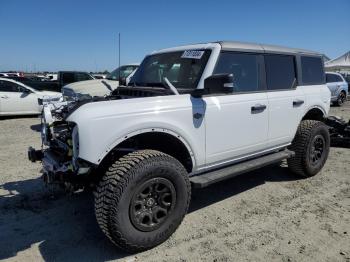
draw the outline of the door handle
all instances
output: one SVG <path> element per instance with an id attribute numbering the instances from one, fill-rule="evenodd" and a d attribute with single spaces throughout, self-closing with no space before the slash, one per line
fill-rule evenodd
<path id="1" fill-rule="evenodd" d="M 258 104 L 251 107 L 251 113 L 258 113 L 262 112 L 266 109 L 266 105 L 260 104 Z"/>
<path id="2" fill-rule="evenodd" d="M 1 95 L 0 97 L 6 99 L 10 98 L 6 95 Z"/>
<path id="3" fill-rule="evenodd" d="M 302 105 L 304 102 L 304 100 L 301 100 L 297 99 L 299 100 L 294 100 L 293 103 L 293 107 L 296 107 Z"/>

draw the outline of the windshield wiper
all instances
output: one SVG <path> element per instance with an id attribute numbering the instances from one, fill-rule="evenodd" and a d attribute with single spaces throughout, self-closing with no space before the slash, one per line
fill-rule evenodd
<path id="1" fill-rule="evenodd" d="M 179 93 L 175 87 L 168 79 L 169 78 L 165 77 L 163 78 L 165 83 L 166 83 L 167 88 L 171 90 L 175 95 L 179 95 Z"/>
<path id="2" fill-rule="evenodd" d="M 112 87 L 105 81 L 103 79 L 101 82 L 111 91 L 113 91 Z"/>

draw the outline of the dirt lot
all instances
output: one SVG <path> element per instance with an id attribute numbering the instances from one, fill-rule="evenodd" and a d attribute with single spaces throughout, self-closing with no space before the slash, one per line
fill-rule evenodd
<path id="1" fill-rule="evenodd" d="M 350 261 L 350 149 L 332 148 L 327 164 L 321 173 L 310 179 L 300 179 L 289 173 L 285 166 L 274 166 L 238 177 L 202 190 L 194 191 L 189 213 L 177 231 L 167 242 L 152 250 L 131 256 L 115 248 L 102 234 L 95 221 L 91 194 L 83 193 L 67 196 L 57 191 L 53 192 L 44 187 L 40 177 L 40 165 L 30 163 L 26 158 L 26 150 L 29 145 L 40 147 L 39 118 L 0 119 L 0 259 L 15 261 L 101 261 L 122 259 L 122 261 L 291 261 Z M 350 119 L 350 101 L 343 108 L 332 107 L 331 114 Z"/>

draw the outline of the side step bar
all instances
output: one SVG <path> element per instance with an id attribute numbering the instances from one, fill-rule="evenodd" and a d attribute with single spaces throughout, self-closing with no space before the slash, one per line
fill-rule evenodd
<path id="1" fill-rule="evenodd" d="M 212 171 L 202 174 L 190 177 L 190 182 L 194 188 L 203 188 L 208 186 L 214 183 L 225 180 L 256 169 L 275 163 L 277 163 L 285 159 L 293 157 L 296 154 L 292 151 L 288 150 L 285 150 L 269 154 L 255 159 L 249 160 L 220 169 Z"/>

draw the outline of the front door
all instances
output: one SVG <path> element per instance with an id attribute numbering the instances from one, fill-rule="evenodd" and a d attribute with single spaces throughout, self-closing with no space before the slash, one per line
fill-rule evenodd
<path id="1" fill-rule="evenodd" d="M 258 153 L 266 148 L 268 133 L 268 99 L 261 80 L 261 68 L 262 56 L 258 54 L 251 54 L 232 52 L 222 52 L 213 74 L 233 74 L 234 80 L 234 92 L 226 95 L 218 95 L 212 94 L 204 97 L 205 104 L 206 142 L 206 157 L 207 167 L 228 163 L 248 157 Z"/>

